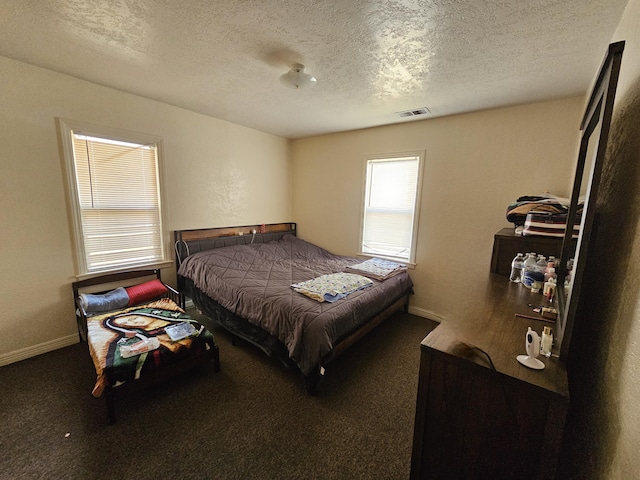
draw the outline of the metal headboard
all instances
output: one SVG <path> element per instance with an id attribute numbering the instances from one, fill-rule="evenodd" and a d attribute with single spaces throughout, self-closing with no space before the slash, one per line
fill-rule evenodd
<path id="1" fill-rule="evenodd" d="M 296 223 L 263 224 L 231 227 L 223 227 L 206 229 L 178 230 L 174 231 L 174 245 L 176 256 L 176 269 L 178 269 L 182 261 L 188 256 L 198 252 L 233 245 L 247 245 L 253 243 L 265 243 L 278 240 L 288 234 L 296 236 Z"/>

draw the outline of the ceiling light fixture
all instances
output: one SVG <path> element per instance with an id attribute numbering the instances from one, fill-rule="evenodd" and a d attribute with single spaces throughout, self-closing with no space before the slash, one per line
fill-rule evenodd
<path id="1" fill-rule="evenodd" d="M 297 89 L 301 89 L 313 86 L 317 83 L 316 78 L 305 72 L 305 66 L 296 62 L 295 64 L 291 65 L 291 69 L 280 77 L 280 81 L 289 88 Z"/>

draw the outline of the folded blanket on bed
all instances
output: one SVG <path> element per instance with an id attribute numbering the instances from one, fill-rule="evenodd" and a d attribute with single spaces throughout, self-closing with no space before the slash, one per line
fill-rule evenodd
<path id="1" fill-rule="evenodd" d="M 358 274 L 340 272 L 321 276 L 313 279 L 290 285 L 294 290 L 300 293 L 320 302 L 327 302 L 332 303 L 358 290 L 369 287 L 374 283 L 368 278 Z"/>
<path id="2" fill-rule="evenodd" d="M 382 281 L 408 269 L 406 266 L 392 261 L 378 258 L 372 258 L 358 264 L 349 266 L 345 268 L 345 271 L 360 274 L 367 277 Z"/>

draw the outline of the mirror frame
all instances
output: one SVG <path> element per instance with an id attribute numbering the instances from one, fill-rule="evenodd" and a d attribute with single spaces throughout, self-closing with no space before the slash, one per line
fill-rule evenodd
<path id="1" fill-rule="evenodd" d="M 558 318 L 556 325 L 556 348 L 562 361 L 567 358 L 580 295 L 589 246 L 589 240 L 593 233 L 596 214 L 596 201 L 608 139 L 623 50 L 625 41 L 609 44 L 608 51 L 601 66 L 584 113 L 580 128 L 582 132 L 572 192 L 558 270 L 557 300 Z M 587 166 L 590 166 L 587 188 L 585 193 L 577 243 L 573 236 L 583 179 Z M 570 258 L 574 258 L 573 268 L 569 273 L 568 264 Z M 588 156 L 590 151 L 596 153 L 591 160 Z M 565 288 L 565 281 L 570 272 L 570 280 Z"/>

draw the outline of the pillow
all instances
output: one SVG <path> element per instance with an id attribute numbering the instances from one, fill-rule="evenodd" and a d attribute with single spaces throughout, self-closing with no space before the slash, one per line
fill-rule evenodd
<path id="1" fill-rule="evenodd" d="M 125 289 L 129 298 L 128 305 L 131 306 L 146 302 L 157 298 L 165 294 L 168 290 L 166 286 L 158 279 L 153 280 L 129 287 Z"/>
<path id="2" fill-rule="evenodd" d="M 129 297 L 124 287 L 120 287 L 103 294 L 79 294 L 79 301 L 86 313 L 89 314 L 114 310 L 126 307 L 129 303 Z"/>

